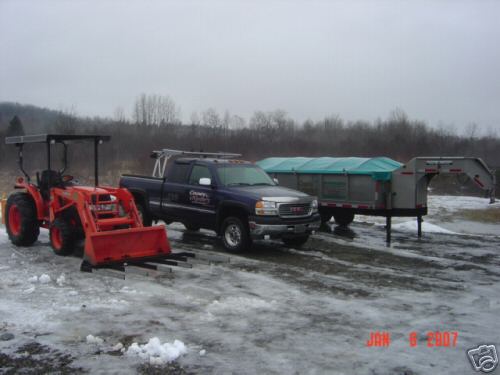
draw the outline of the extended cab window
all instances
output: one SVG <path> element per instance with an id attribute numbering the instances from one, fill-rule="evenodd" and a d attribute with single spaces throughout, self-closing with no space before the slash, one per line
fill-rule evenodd
<path id="1" fill-rule="evenodd" d="M 182 184 L 186 183 L 187 177 L 189 171 L 190 165 L 189 163 L 174 163 L 170 169 L 169 171 L 167 180 L 170 182 L 174 183 L 178 183 Z"/>
<path id="2" fill-rule="evenodd" d="M 192 170 L 189 182 L 190 185 L 198 185 L 199 183 L 200 178 L 208 178 L 212 179 L 212 176 L 209 170 L 206 166 L 195 165 Z"/>

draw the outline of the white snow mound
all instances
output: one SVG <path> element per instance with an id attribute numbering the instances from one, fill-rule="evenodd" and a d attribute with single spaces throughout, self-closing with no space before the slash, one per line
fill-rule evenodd
<path id="1" fill-rule="evenodd" d="M 42 274 L 39 278 L 39 282 L 42 284 L 46 284 L 50 282 L 51 280 L 50 276 L 46 274 Z"/>
<path id="2" fill-rule="evenodd" d="M 86 341 L 89 345 L 90 344 L 102 345 L 104 341 L 103 339 L 97 336 L 94 336 L 90 334 L 86 337 Z"/>
<path id="3" fill-rule="evenodd" d="M 187 353 L 187 349 L 185 345 L 182 341 L 176 340 L 172 343 L 165 342 L 163 345 L 158 337 L 152 337 L 147 344 L 141 345 L 137 343 L 132 343 L 126 352 L 126 355 L 140 358 L 143 360 L 148 362 L 153 365 L 159 365 L 170 362 Z"/>

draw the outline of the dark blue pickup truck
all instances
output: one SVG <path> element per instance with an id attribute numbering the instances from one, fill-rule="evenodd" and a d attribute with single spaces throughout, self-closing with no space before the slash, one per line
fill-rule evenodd
<path id="1" fill-rule="evenodd" d="M 233 252 L 243 251 L 252 245 L 252 239 L 281 238 L 286 245 L 297 247 L 305 243 L 312 232 L 320 227 L 320 222 L 316 198 L 298 191 L 279 186 L 259 167 L 249 162 L 225 158 L 229 154 L 222 154 L 218 157 L 206 157 L 213 154 L 188 153 L 172 150 L 165 150 L 152 153 L 156 160 L 153 176 L 123 175 L 119 185 L 128 189 L 134 196 L 136 203 L 145 225 L 151 225 L 153 221 L 162 220 L 167 223 L 182 222 L 188 230 L 197 230 L 201 228 L 214 230 L 220 236 L 226 249 Z"/>

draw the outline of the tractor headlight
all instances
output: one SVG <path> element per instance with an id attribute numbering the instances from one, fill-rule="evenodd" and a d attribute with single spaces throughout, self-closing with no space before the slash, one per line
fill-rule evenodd
<path id="1" fill-rule="evenodd" d="M 317 213 L 318 211 L 318 199 L 317 201 L 316 199 L 311 202 L 311 207 L 312 213 Z"/>
<path id="2" fill-rule="evenodd" d="M 255 211 L 256 215 L 265 215 L 269 216 L 274 215 L 272 216 L 278 215 L 278 211 L 277 207 L 276 202 L 270 201 L 258 201 L 255 206 Z"/>

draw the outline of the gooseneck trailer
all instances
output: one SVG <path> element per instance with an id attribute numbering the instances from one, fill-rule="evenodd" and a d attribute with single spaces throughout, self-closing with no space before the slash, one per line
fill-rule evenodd
<path id="1" fill-rule="evenodd" d="M 338 224 L 347 225 L 353 221 L 355 214 L 379 216 L 386 216 L 386 227 L 387 243 L 391 238 L 391 217 L 416 217 L 418 222 L 418 237 L 421 233 L 422 216 L 427 215 L 427 203 L 428 187 L 432 178 L 440 174 L 467 175 L 477 187 L 485 191 L 491 202 L 495 200 L 495 175 L 480 158 L 468 157 L 416 157 L 404 164 L 385 157 L 368 158 L 352 157 L 337 158 L 333 157 L 310 158 L 306 157 L 271 157 L 256 163 L 271 176 L 278 179 L 281 185 L 317 196 L 319 200 L 319 209 L 323 222 L 327 222 L 333 217 Z"/>

